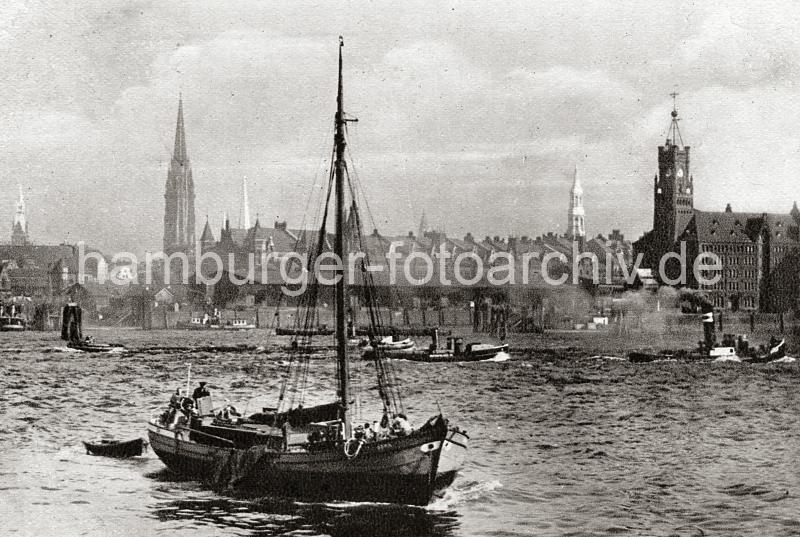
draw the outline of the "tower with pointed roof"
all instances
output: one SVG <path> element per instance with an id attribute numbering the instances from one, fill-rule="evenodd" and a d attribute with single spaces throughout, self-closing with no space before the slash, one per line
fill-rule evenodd
<path id="1" fill-rule="evenodd" d="M 241 228 L 245 229 L 249 229 L 251 226 L 250 221 L 249 202 L 247 184 L 247 179 L 248 178 L 244 177 L 242 183 L 242 198 L 240 212 L 240 220 L 239 224 Z"/>
<path id="2" fill-rule="evenodd" d="M 574 169 L 573 183 L 570 192 L 570 205 L 568 217 L 567 232 L 567 238 L 572 240 L 583 241 L 585 237 L 585 211 L 583 205 L 583 190 L 580 182 L 577 163 Z"/>
<path id="3" fill-rule="evenodd" d="M 211 226 L 207 215 L 206 220 L 204 228 L 200 238 L 200 245 L 203 253 L 212 250 L 216 243 Z"/>
<path id="4" fill-rule="evenodd" d="M 192 253 L 195 240 L 195 194 L 191 166 L 187 152 L 182 102 L 182 96 L 179 101 L 174 147 L 168 172 L 165 191 L 165 204 L 163 248 L 166 253 L 181 252 Z"/>
<path id="5" fill-rule="evenodd" d="M 423 210 L 418 230 L 418 237 L 423 238 L 428 230 L 429 232 L 429 227 L 425 211 Z"/>
<path id="6" fill-rule="evenodd" d="M 679 119 L 675 104 L 677 93 L 673 93 L 673 109 L 671 113 L 671 122 L 665 144 L 658 147 L 658 172 L 654 179 L 654 238 L 663 251 L 667 250 L 684 230 L 694 214 L 693 199 L 693 178 L 690 172 L 690 147 L 684 145 L 678 125 Z"/>
<path id="7" fill-rule="evenodd" d="M 28 229 L 26 217 L 26 207 L 21 184 L 19 187 L 19 197 L 16 206 L 15 214 L 12 226 L 11 244 L 15 246 L 23 246 L 28 244 Z"/>

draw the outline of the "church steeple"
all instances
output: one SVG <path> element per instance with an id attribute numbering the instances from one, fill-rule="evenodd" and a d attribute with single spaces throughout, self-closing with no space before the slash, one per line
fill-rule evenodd
<path id="1" fill-rule="evenodd" d="M 12 245 L 24 245 L 28 243 L 28 229 L 26 217 L 26 207 L 22 187 L 23 186 L 19 185 L 19 197 L 16 206 L 15 214 L 12 226 L 12 230 L 11 241 Z"/>
<path id="2" fill-rule="evenodd" d="M 239 224 L 240 228 L 247 229 L 251 228 L 250 221 L 249 202 L 247 184 L 247 179 L 245 175 L 242 182 L 242 198 L 240 212 L 240 220 Z"/>
<path id="3" fill-rule="evenodd" d="M 567 237 L 573 240 L 583 240 L 585 237 L 585 211 L 583 205 L 583 189 L 579 178 L 578 167 L 576 163 L 574 171 L 573 183 L 570 192 L 570 205 L 568 218 Z"/>
<path id="4" fill-rule="evenodd" d="M 182 100 L 182 93 L 179 97 L 179 103 L 174 144 L 173 157 L 179 164 L 184 165 L 188 160 L 186 145 Z"/>
<path id="5" fill-rule="evenodd" d="M 182 99 L 181 95 L 179 102 L 173 152 L 169 168 L 165 191 L 164 242 L 164 251 L 168 253 L 179 251 L 189 253 L 193 251 L 195 239 L 195 199 L 194 186 L 191 167 L 187 152 Z"/>

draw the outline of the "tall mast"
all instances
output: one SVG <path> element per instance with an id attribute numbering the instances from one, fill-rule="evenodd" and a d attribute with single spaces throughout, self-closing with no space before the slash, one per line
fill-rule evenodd
<path id="1" fill-rule="evenodd" d="M 346 285 L 343 267 L 344 263 L 344 193 L 345 169 L 344 156 L 346 144 L 344 131 L 345 127 L 345 120 L 343 108 L 342 49 L 344 41 L 340 35 L 339 42 L 339 59 L 337 105 L 335 120 L 335 198 L 336 210 L 335 215 L 336 227 L 334 247 L 334 252 L 339 262 L 339 267 L 337 271 L 337 282 L 335 286 L 337 355 L 339 377 L 338 381 L 340 400 L 343 409 L 345 429 L 345 437 L 350 438 L 351 428 L 349 416 L 349 371 L 346 350 L 346 326 L 345 311 Z"/>

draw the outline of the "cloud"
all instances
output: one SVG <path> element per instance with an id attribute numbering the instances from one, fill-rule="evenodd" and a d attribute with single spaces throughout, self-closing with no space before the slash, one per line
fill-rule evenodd
<path id="1" fill-rule="evenodd" d="M 223 209 L 237 215 L 240 178 L 249 176 L 253 212 L 301 222 L 310 184 L 324 181 L 332 140 L 338 33 L 345 34 L 345 101 L 347 112 L 361 121 L 349 125 L 350 147 L 379 226 L 387 232 L 414 228 L 423 208 L 433 220 L 440 213 L 450 233 L 496 234 L 511 231 L 532 235 L 563 226 L 573 163 L 581 163 L 589 232 L 607 232 L 613 225 L 635 235 L 651 225 L 651 180 L 656 168 L 656 149 L 669 123 L 670 94 L 677 86 L 684 136 L 692 147 L 698 206 L 717 208 L 729 200 L 746 210 L 783 210 L 794 191 L 798 141 L 796 135 L 800 46 L 795 36 L 800 8 L 791 2 L 709 4 L 593 1 L 572 4 L 563 2 L 347 3 L 328 6 L 309 1 L 282 5 L 244 0 L 235 3 L 92 0 L 78 6 L 36 2 L 5 2 L 0 9 L 0 41 L 6 76 L 0 83 L 0 137 L 8 180 L 29 186 L 33 239 L 46 242 L 79 237 L 107 248 L 153 248 L 160 245 L 164 182 L 173 138 L 178 93 L 183 91 L 189 149 L 197 185 L 198 223 L 207 212 L 214 223 Z M 11 220 L 14 192 L 0 192 L 0 221 Z"/>
<path id="2" fill-rule="evenodd" d="M 796 30 L 800 19 L 796 4 L 774 0 L 758 9 L 751 5 L 733 4 L 711 7 L 703 18 L 697 33 L 690 37 L 681 49 L 683 62 L 691 75 L 703 80 L 712 80 L 716 83 L 736 87 L 750 87 L 756 84 L 770 85 L 793 80 L 800 72 L 800 43 L 796 38 Z"/>

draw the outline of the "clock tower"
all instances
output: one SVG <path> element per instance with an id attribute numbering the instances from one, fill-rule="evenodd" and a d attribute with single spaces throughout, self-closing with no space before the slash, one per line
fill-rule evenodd
<path id="1" fill-rule="evenodd" d="M 661 252 L 671 250 L 674 242 L 682 233 L 693 216 L 693 178 L 690 173 L 690 146 L 684 146 L 678 126 L 679 117 L 675 106 L 673 106 L 671 123 L 665 144 L 658 147 L 658 173 L 654 179 L 654 238 Z M 672 93 L 673 100 L 678 94 Z"/>

